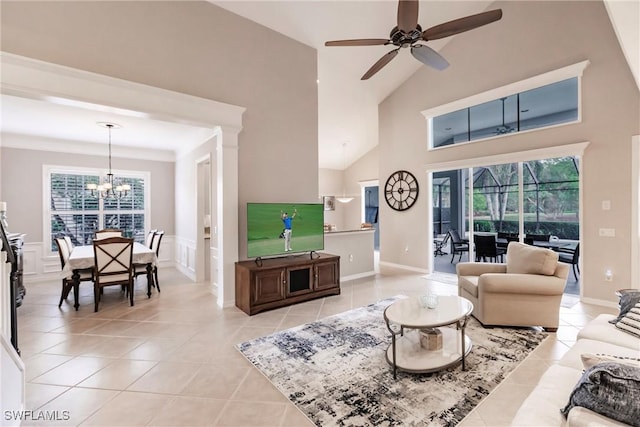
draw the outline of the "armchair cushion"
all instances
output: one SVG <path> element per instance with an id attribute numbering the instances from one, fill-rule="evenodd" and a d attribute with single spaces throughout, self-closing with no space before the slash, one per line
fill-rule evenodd
<path id="1" fill-rule="evenodd" d="M 511 242 L 508 247 L 507 252 L 507 274 L 523 274 L 554 275 L 558 262 L 558 253 L 548 249 L 535 247 L 517 242 Z"/>

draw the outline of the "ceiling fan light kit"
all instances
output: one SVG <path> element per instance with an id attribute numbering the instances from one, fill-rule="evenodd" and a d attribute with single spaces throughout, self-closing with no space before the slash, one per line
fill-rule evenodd
<path id="1" fill-rule="evenodd" d="M 501 19 L 503 10 L 497 9 L 457 19 L 431 27 L 424 31 L 418 23 L 419 2 L 415 0 L 399 0 L 397 18 L 397 24 L 391 31 L 389 39 L 362 39 L 327 41 L 324 46 L 359 46 L 392 45 L 397 48 L 387 53 L 381 58 L 362 76 L 360 80 L 366 80 L 373 76 L 397 56 L 400 49 L 410 47 L 412 55 L 419 61 L 437 70 L 442 71 L 450 65 L 439 53 L 426 45 L 419 43 L 443 38 L 474 29 Z"/>

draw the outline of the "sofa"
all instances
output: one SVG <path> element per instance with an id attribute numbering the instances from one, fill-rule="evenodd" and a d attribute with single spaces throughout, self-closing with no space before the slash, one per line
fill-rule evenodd
<path id="1" fill-rule="evenodd" d="M 510 242 L 507 248 L 506 263 L 461 262 L 456 265 L 458 280 L 458 294 L 472 302 L 474 306 L 472 315 L 485 326 L 540 326 L 552 332 L 558 329 L 561 300 L 569 272 L 569 265 L 558 262 L 558 254 L 552 250 L 523 244 L 518 242 Z"/>
<path id="2" fill-rule="evenodd" d="M 603 414 L 614 409 L 611 407 L 605 411 L 599 409 L 599 413 L 584 406 L 566 406 L 574 399 L 575 393 L 589 373 L 587 361 L 594 358 L 601 366 L 612 360 L 635 364 L 636 379 L 640 373 L 640 337 L 621 330 L 609 322 L 617 317 L 613 315 L 601 314 L 589 323 L 579 332 L 576 342 L 560 360 L 545 371 L 538 383 L 519 408 L 512 422 L 512 426 L 617 426 L 640 425 L 640 417 L 633 417 L 631 422 L 625 423 Z M 636 414 L 640 412 L 640 400 L 632 396 L 631 387 L 625 387 L 623 392 L 616 396 L 607 390 L 607 396 L 617 404 L 627 408 L 634 405 Z M 640 382 L 636 381 L 635 391 L 640 394 Z M 561 410 L 569 408 L 565 418 Z"/>

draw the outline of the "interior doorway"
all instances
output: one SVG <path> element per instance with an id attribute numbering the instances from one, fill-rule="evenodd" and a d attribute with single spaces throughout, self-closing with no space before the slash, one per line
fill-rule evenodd
<path id="1" fill-rule="evenodd" d="M 197 257 L 196 280 L 210 283 L 212 277 L 211 273 L 212 269 L 211 256 L 211 226 L 212 222 L 211 193 L 211 182 L 212 176 L 210 155 L 207 155 L 196 162 L 197 176 L 196 193 L 197 191 L 197 225 L 198 229 L 196 234 L 198 239 L 197 246 Z"/>
<path id="2" fill-rule="evenodd" d="M 378 185 L 372 185 L 363 187 L 363 222 L 366 223 L 371 224 L 375 231 L 374 234 L 374 250 L 379 252 L 379 224 L 378 220 L 379 214 L 379 189 Z"/>

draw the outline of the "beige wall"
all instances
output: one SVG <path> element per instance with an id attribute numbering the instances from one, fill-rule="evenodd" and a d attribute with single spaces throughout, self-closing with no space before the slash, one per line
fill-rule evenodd
<path id="1" fill-rule="evenodd" d="M 240 243 L 245 239 L 246 218 L 245 205 L 247 201 L 285 201 L 312 202 L 317 200 L 318 179 L 317 118 L 317 65 L 316 50 L 206 2 L 99 1 L 95 2 L 23 2 L 3 1 L 1 43 L 3 51 L 244 107 L 243 130 L 239 136 L 239 201 L 240 223 L 238 232 Z M 177 230 L 179 238 L 194 239 L 191 227 L 185 226 L 185 231 Z M 195 207 L 180 205 L 188 218 Z M 194 196 L 178 194 L 179 199 L 192 200 Z M 195 191 L 195 188 L 179 188 L 178 191 Z"/>
<path id="2" fill-rule="evenodd" d="M 503 8 L 503 19 L 498 22 L 453 39 L 440 53 L 452 64 L 445 72 L 435 72 L 424 66 L 380 105 L 380 181 L 394 170 L 402 168 L 414 172 L 419 178 L 422 190 L 426 185 L 426 165 L 430 163 L 515 152 L 586 141 L 590 142 L 583 159 L 583 266 L 582 282 L 586 298 L 615 301 L 614 289 L 629 286 L 631 258 L 631 136 L 640 132 L 640 111 L 638 90 L 618 44 L 604 6 L 601 2 L 497 2 L 491 6 Z M 563 67 L 584 60 L 592 61 L 582 80 L 582 123 L 564 126 L 431 152 L 427 152 L 426 122 L 420 111 Z M 398 214 L 385 206 L 381 209 L 381 260 L 426 269 L 426 244 L 429 239 L 426 227 L 409 227 L 408 224 L 424 224 L 429 215 L 426 197 L 420 197 L 415 208 Z M 616 238 L 598 237 L 600 227 L 616 228 Z M 613 282 L 604 282 L 604 268 L 612 268 L 615 278 Z M 601 200 L 610 200 L 612 208 L 606 212 L 601 209 Z M 410 248 L 408 253 L 403 251 L 405 244 Z"/>
<path id="3" fill-rule="evenodd" d="M 339 230 L 348 230 L 359 229 L 362 221 L 361 216 L 362 201 L 361 194 L 361 182 L 365 181 L 378 180 L 379 171 L 379 165 L 378 148 L 375 147 L 348 167 L 346 170 L 322 169 L 319 170 L 319 195 L 333 195 L 338 196 L 344 193 L 350 196 L 354 196 L 354 200 L 346 204 L 336 202 L 336 211 L 325 211 L 325 223 L 335 224 Z"/>
<path id="4" fill-rule="evenodd" d="M 81 167 L 104 169 L 107 165 L 107 159 L 103 156 L 83 155 L 3 147 L 0 171 L 2 192 L 4 199 L 8 205 L 7 218 L 11 231 L 26 233 L 26 243 L 43 242 L 43 165 Z M 150 214 L 149 227 L 163 229 L 167 235 L 174 235 L 174 163 L 113 157 L 114 169 L 149 172 L 151 177 L 150 188 L 150 201 L 153 208 Z M 92 147 L 97 144 L 91 144 L 87 146 Z M 93 151 L 89 147 L 86 151 Z"/>

